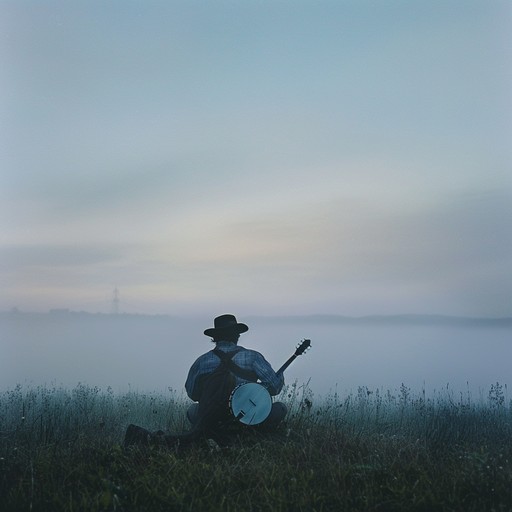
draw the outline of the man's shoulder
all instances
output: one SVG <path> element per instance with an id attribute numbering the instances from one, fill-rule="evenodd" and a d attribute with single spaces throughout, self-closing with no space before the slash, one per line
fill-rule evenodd
<path id="1" fill-rule="evenodd" d="M 215 354 L 215 351 L 221 351 L 227 353 L 234 353 L 235 359 L 238 354 L 244 357 L 254 359 L 262 358 L 264 356 L 256 350 L 248 348 L 244 346 L 240 345 L 228 345 L 220 344 L 213 349 L 203 355 L 203 356 L 210 357 Z"/>
<path id="2" fill-rule="evenodd" d="M 262 357 L 262 354 L 259 352 L 253 349 L 248 348 L 241 346 L 239 346 L 240 350 L 239 352 L 243 353 L 246 357 L 247 356 L 255 358 Z"/>
<path id="3" fill-rule="evenodd" d="M 197 357 L 196 362 L 196 363 L 206 361 L 213 359 L 217 358 L 216 357 L 213 351 L 214 350 L 211 350 L 204 353 Z"/>

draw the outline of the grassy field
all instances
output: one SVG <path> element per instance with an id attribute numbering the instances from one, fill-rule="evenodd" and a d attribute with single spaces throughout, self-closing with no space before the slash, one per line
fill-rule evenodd
<path id="1" fill-rule="evenodd" d="M 497 383 L 477 402 L 468 395 L 453 396 L 448 388 L 430 399 L 423 394 L 416 396 L 404 385 L 394 393 L 360 388 L 357 392 L 343 396 L 332 394 L 318 403 L 307 386 L 290 385 L 281 396 L 291 409 L 286 423 L 278 433 L 270 436 L 246 432 L 231 448 L 221 449 L 205 441 L 181 451 L 158 448 L 124 450 L 121 445 L 125 427 L 131 422 L 153 430 L 183 431 L 187 427 L 185 419 L 186 399 L 175 392 L 149 394 L 130 392 L 123 395 L 82 385 L 72 389 L 42 387 L 25 389 L 20 386 L 0 393 L 0 510 L 7 511 L 219 511 L 512 511 L 512 401 L 508 398 L 506 388 Z"/>

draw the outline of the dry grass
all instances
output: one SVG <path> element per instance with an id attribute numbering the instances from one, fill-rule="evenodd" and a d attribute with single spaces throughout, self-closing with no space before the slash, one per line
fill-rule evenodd
<path id="1" fill-rule="evenodd" d="M 111 391 L 80 385 L 72 390 L 42 387 L 27 389 L 20 387 L 0 393 L 0 493 L 3 511 L 39 510 L 60 511 L 104 510 L 137 511 L 210 510 L 235 511 L 317 511 L 326 510 L 369 511 L 512 511 L 512 402 L 508 400 L 506 388 L 497 383 L 490 390 L 485 400 L 475 403 L 468 394 L 454 398 L 448 389 L 435 397 L 415 396 L 405 385 L 395 393 L 361 388 L 355 393 L 342 397 L 334 393 L 317 404 L 307 386 L 290 385 L 281 396 L 288 402 L 290 411 L 287 421 L 278 434 L 269 437 L 246 432 L 231 449 L 217 450 L 204 442 L 180 453 L 159 448 L 123 450 L 120 445 L 126 424 L 136 423 L 153 430 L 161 429 L 179 431 L 185 428 L 184 412 L 186 405 L 184 397 L 170 390 L 164 394 L 131 393 L 116 395 Z"/>

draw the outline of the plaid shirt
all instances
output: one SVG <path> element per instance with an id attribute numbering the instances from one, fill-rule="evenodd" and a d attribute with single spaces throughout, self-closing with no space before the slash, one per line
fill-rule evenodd
<path id="1" fill-rule="evenodd" d="M 284 384 L 284 378 L 283 374 L 277 374 L 263 356 L 259 352 L 235 345 L 233 342 L 216 342 L 216 348 L 224 352 L 228 353 L 238 348 L 240 350 L 233 357 L 232 361 L 242 368 L 248 370 L 253 371 L 257 376 L 260 383 L 266 387 L 271 395 L 277 395 L 281 390 Z M 200 394 L 200 390 L 196 388 L 201 376 L 211 373 L 215 370 L 220 363 L 219 359 L 211 350 L 198 358 L 193 364 L 189 371 L 185 386 L 187 394 L 193 401 L 198 401 Z M 237 385 L 248 381 L 235 375 Z"/>

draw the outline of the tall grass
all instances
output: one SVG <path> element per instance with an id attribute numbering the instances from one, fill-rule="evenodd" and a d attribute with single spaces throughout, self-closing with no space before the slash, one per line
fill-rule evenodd
<path id="1" fill-rule="evenodd" d="M 0 510 L 124 510 L 128 511 L 189 510 L 401 510 L 405 511 L 458 510 L 465 511 L 512 510 L 512 404 L 505 386 L 495 383 L 486 396 L 475 401 L 468 392 L 456 396 L 448 388 L 428 398 L 424 391 L 416 394 L 404 385 L 396 392 L 359 388 L 356 392 L 343 394 L 336 392 L 318 400 L 307 386 L 295 383 L 287 387 L 279 398 L 287 403 L 289 410 L 287 420 L 278 433 L 270 436 L 247 431 L 230 450 L 219 450 L 207 443 L 201 443 L 183 452 L 159 448 L 123 450 L 121 444 L 126 425 L 133 422 L 152 430 L 182 431 L 186 429 L 185 411 L 187 403 L 183 395 L 170 389 L 164 393 L 129 392 L 120 394 L 81 384 L 72 389 L 42 386 L 33 388 L 16 387 L 0 393 Z"/>

